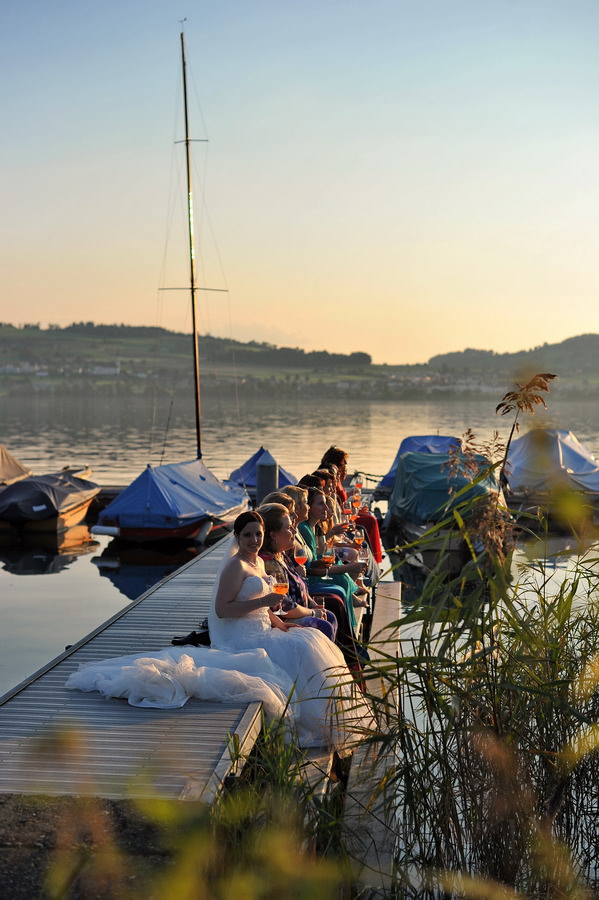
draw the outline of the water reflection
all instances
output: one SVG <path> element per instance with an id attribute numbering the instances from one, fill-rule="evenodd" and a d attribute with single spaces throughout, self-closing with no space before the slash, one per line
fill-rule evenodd
<path id="1" fill-rule="evenodd" d="M 99 556 L 94 556 L 91 561 L 98 568 L 100 575 L 109 579 L 119 592 L 131 600 L 135 599 L 164 578 L 198 555 L 201 549 L 193 543 L 173 542 L 156 543 L 150 546 L 136 546 L 115 539 L 110 542 Z"/>
<path id="2" fill-rule="evenodd" d="M 0 536 L 0 559 L 3 569 L 15 575 L 38 575 L 57 574 L 70 566 L 78 557 L 92 553 L 100 544 L 91 537 L 90 531 L 86 525 L 77 525 L 61 534 L 49 533 L 22 534 L 22 536 L 4 535 Z"/>

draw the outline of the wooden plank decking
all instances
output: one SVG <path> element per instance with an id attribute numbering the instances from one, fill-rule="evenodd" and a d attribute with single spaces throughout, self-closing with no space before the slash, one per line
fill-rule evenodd
<path id="1" fill-rule="evenodd" d="M 236 734 L 244 751 L 248 753 L 260 729 L 260 704 L 218 704 L 191 700 L 178 710 L 146 709 L 129 706 L 125 700 L 105 700 L 99 694 L 65 690 L 64 684 L 69 674 L 82 662 L 132 653 L 156 651 L 170 644 L 173 635 L 189 633 L 207 613 L 211 588 L 223 551 L 222 541 L 155 586 L 20 685 L 0 698 L 0 793 L 90 794 L 109 798 L 161 796 L 210 802 L 232 766 L 228 748 L 228 735 Z"/>
<path id="2" fill-rule="evenodd" d="M 397 831 L 395 821 L 394 786 L 379 790 L 387 771 L 395 765 L 394 751 L 391 747 L 383 753 L 378 745 L 366 743 L 355 749 L 347 785 L 344 820 L 345 845 L 351 859 L 356 882 L 369 886 L 369 897 L 385 897 L 392 884 L 394 852 Z M 378 658 L 384 662 L 395 657 L 400 652 L 399 629 L 395 624 L 401 616 L 401 583 L 392 581 L 380 581 L 376 588 L 376 598 L 370 636 L 369 653 L 375 668 Z M 386 701 L 388 715 L 391 719 L 398 713 L 398 697 L 382 678 L 373 677 L 372 669 L 369 678 L 367 669 L 367 692 Z"/>

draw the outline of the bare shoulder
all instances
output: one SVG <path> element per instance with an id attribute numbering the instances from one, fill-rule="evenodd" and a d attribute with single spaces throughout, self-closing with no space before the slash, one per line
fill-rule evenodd
<path id="1" fill-rule="evenodd" d="M 223 568 L 219 577 L 219 585 L 221 589 L 226 586 L 230 586 L 241 583 L 245 573 L 244 572 L 242 561 L 237 557 L 232 557 Z"/>

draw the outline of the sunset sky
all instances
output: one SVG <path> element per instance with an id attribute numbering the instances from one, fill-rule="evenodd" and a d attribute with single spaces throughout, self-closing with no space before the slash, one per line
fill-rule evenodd
<path id="1" fill-rule="evenodd" d="M 192 137 L 210 141 L 194 145 L 196 219 L 202 284 L 229 292 L 201 294 L 200 330 L 220 336 L 338 352 L 367 351 L 376 363 L 421 363 L 436 354 L 470 347 L 508 352 L 599 330 L 599 5 L 598 0 L 186 0 L 22 0 L 2 5 L 0 40 L 1 109 L 0 319 L 5 322 L 67 325 L 74 321 L 156 325 L 184 332 L 191 327 L 186 293 L 158 289 L 187 285 L 184 226 L 182 120 L 179 20 L 185 21 Z"/>

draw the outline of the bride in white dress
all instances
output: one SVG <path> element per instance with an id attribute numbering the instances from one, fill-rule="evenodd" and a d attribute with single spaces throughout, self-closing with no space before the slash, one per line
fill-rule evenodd
<path id="1" fill-rule="evenodd" d="M 337 646 L 316 629 L 287 625 L 270 609 L 278 606 L 281 598 L 273 592 L 262 561 L 258 555 L 264 536 L 264 524 L 258 512 L 250 511 L 239 516 L 234 525 L 233 552 L 225 561 L 215 585 L 208 618 L 211 647 L 171 647 L 151 656 L 133 655 L 84 664 L 67 679 L 67 688 L 87 691 L 96 690 L 108 697 L 127 698 L 131 705 L 168 708 L 182 706 L 190 697 L 227 702 L 262 701 L 268 719 L 285 718 L 290 729 L 294 726 L 300 746 L 333 746 L 339 748 L 354 743 L 370 722 L 369 712 Z"/>

